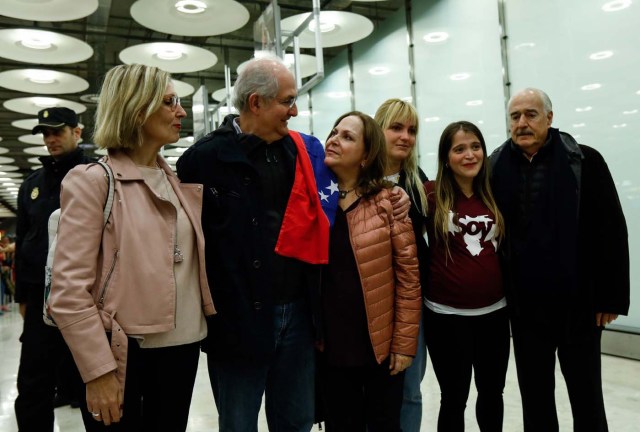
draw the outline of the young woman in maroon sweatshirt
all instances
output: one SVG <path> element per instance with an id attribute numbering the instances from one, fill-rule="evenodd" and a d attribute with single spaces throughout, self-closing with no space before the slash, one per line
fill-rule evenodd
<path id="1" fill-rule="evenodd" d="M 429 278 L 424 292 L 425 312 L 425 333 L 428 349 L 441 391 L 441 401 L 437 431 L 455 432 L 464 430 L 464 415 L 473 369 L 477 391 L 476 415 L 480 431 L 501 431 L 503 416 L 503 392 L 510 348 L 508 318 L 498 251 L 500 241 L 505 232 L 503 221 L 489 187 L 489 167 L 485 142 L 480 130 L 470 122 L 460 121 L 448 125 L 441 135 L 438 153 L 438 169 L 436 181 L 427 183 L 428 214 L 427 229 L 430 247 Z"/>

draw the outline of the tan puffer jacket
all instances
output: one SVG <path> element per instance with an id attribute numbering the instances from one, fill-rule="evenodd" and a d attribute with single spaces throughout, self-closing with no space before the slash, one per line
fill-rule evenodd
<path id="1" fill-rule="evenodd" d="M 368 323 L 369 334 L 377 362 L 381 363 L 392 353 L 415 356 L 421 311 L 421 295 L 416 244 L 411 222 L 408 216 L 403 220 L 394 220 L 392 205 L 389 199 L 389 191 L 384 189 L 374 197 L 362 200 L 347 216 L 351 244 L 358 267 L 363 292 Z"/>

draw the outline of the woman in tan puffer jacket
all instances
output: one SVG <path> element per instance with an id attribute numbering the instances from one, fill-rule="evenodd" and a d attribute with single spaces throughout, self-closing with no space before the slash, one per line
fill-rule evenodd
<path id="1" fill-rule="evenodd" d="M 325 144 L 325 164 L 335 172 L 338 181 L 339 207 L 331 233 L 329 263 L 323 275 L 322 300 L 325 334 L 323 355 L 326 372 L 324 396 L 327 431 L 353 431 L 357 430 L 400 431 L 399 419 L 402 396 L 404 373 L 416 352 L 421 300 L 417 254 L 414 235 L 410 219 L 395 220 L 388 189 L 392 184 L 384 180 L 386 157 L 385 139 L 381 129 L 371 117 L 359 112 L 349 112 L 338 119 Z"/>

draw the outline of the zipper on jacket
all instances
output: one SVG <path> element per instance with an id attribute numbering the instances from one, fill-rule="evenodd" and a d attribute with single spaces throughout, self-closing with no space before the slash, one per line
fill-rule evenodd
<path id="1" fill-rule="evenodd" d="M 98 305 L 99 309 L 103 309 L 106 292 L 108 285 L 116 264 L 118 255 L 119 255 L 119 250 L 116 250 L 113 257 L 112 263 L 108 272 L 104 283 L 101 289 L 100 296 L 99 295 Z"/>

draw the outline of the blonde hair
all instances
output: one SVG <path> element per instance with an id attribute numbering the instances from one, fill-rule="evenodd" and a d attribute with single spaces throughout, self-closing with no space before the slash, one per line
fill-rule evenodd
<path id="1" fill-rule="evenodd" d="M 411 123 L 415 125 L 416 136 L 418 134 L 419 118 L 416 109 L 409 103 L 400 99 L 393 98 L 387 100 L 380 105 L 374 117 L 376 121 L 384 131 L 390 128 L 393 123 Z M 405 172 L 406 180 L 407 192 L 419 210 L 423 215 L 427 215 L 427 199 L 425 189 L 419 173 L 417 147 L 414 146 L 407 157 L 402 163 L 401 169 Z M 418 196 L 414 196 L 417 190 Z"/>
<path id="2" fill-rule="evenodd" d="M 95 117 L 94 141 L 101 149 L 134 148 L 142 146 L 142 126 L 146 121 L 159 107 L 171 78 L 170 74 L 155 67 L 136 64 L 116 66 L 107 72 L 102 85 Z"/>
<path id="3" fill-rule="evenodd" d="M 434 214 L 434 229 L 436 242 L 442 241 L 445 246 L 447 256 L 451 257 L 449 246 L 449 211 L 456 213 L 455 209 L 456 195 L 460 189 L 453 173 L 448 165 L 449 153 L 453 143 L 453 139 L 456 133 L 461 131 L 475 135 L 480 142 L 483 152 L 482 167 L 473 180 L 473 191 L 494 215 L 496 230 L 495 235 L 496 241 L 500 244 L 505 232 L 504 220 L 493 196 L 490 185 L 490 165 L 484 138 L 479 128 L 471 122 L 465 121 L 458 121 L 448 125 L 441 134 L 438 151 L 438 170 L 435 185 L 435 198 L 436 206 Z M 454 218 L 453 224 L 458 224 L 457 218 Z"/>

